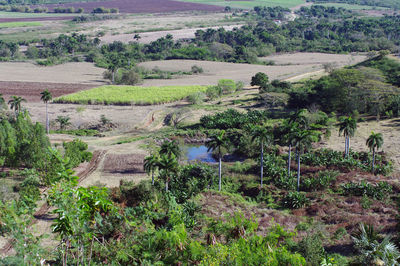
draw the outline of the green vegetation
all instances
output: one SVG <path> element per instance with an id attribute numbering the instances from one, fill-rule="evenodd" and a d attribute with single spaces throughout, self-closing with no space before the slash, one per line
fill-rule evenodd
<path id="1" fill-rule="evenodd" d="M 278 1 L 274 0 L 256 0 L 248 1 L 250 0 L 238 1 L 232 1 L 226 2 L 228 1 L 214 0 L 179 0 L 181 1 L 206 4 L 222 6 L 228 6 L 234 8 L 239 8 L 250 9 L 255 7 L 256 6 L 264 6 L 273 7 L 280 6 L 285 7 L 287 8 L 296 6 L 304 3 L 304 0 L 282 0 Z"/>
<path id="2" fill-rule="evenodd" d="M 38 22 L 1 22 L 0 24 L 0 28 L 7 28 L 24 27 L 29 27 L 42 26 L 42 23 Z"/>
<path id="3" fill-rule="evenodd" d="M 331 2 L 336 3 L 340 3 L 356 5 L 362 5 L 374 7 L 384 7 L 388 8 L 399 9 L 400 5 L 398 1 L 394 0 L 307 0 L 308 2 L 323 3 Z"/>
<path id="4" fill-rule="evenodd" d="M 175 86 L 153 87 L 113 86 L 104 86 L 68 95 L 56 98 L 53 102 L 64 103 L 97 104 L 135 105 L 134 104 L 140 105 L 155 104 L 171 102 L 180 100 L 195 92 L 204 91 L 208 88 L 207 87 L 201 86 Z"/>

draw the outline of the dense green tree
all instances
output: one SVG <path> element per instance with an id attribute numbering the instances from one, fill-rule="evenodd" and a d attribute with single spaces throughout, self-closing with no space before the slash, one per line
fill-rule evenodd
<path id="1" fill-rule="evenodd" d="M 179 143 L 175 140 L 169 140 L 165 139 L 161 145 L 160 150 L 160 155 L 165 154 L 169 156 L 174 156 L 178 159 L 181 157 L 182 153 L 181 148 L 180 150 Z"/>
<path id="2" fill-rule="evenodd" d="M 165 183 L 165 191 L 168 191 L 168 185 L 174 175 L 176 175 L 179 169 L 179 164 L 174 154 L 173 153 L 169 155 L 167 154 L 161 154 L 158 163 L 158 168 L 160 171 L 160 176 L 164 179 Z"/>
<path id="3" fill-rule="evenodd" d="M 257 74 L 251 78 L 251 86 L 259 86 L 260 90 L 263 90 L 267 88 L 269 83 L 269 79 L 267 75 L 265 73 L 259 72 Z"/>
<path id="4" fill-rule="evenodd" d="M 208 151 L 217 151 L 219 164 L 219 169 L 218 173 L 219 177 L 219 191 L 221 191 L 222 185 L 222 151 L 221 149 L 227 146 L 228 141 L 225 135 L 225 131 L 221 130 L 220 132 L 216 134 L 211 136 L 210 140 L 207 141 L 206 144 Z"/>
<path id="5" fill-rule="evenodd" d="M 366 142 L 366 144 L 369 148 L 372 153 L 373 153 L 372 167 L 372 171 L 374 174 L 375 158 L 375 151 L 381 148 L 382 147 L 384 142 L 383 137 L 381 133 L 377 133 L 371 132 L 371 133 Z"/>
<path id="6" fill-rule="evenodd" d="M 48 107 L 48 102 L 52 100 L 52 94 L 46 89 L 45 91 L 41 92 L 41 100 L 45 103 L 46 107 L 46 131 L 48 135 L 49 133 L 49 124 Z"/>

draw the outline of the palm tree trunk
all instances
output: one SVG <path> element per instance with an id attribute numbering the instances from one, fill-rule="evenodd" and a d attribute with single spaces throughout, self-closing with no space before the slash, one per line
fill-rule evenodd
<path id="1" fill-rule="evenodd" d="M 347 147 L 348 151 L 347 149 L 347 154 L 349 157 L 350 145 L 350 138 L 348 135 L 348 141 L 347 145 L 348 149 Z"/>
<path id="2" fill-rule="evenodd" d="M 375 148 L 373 148 L 373 153 L 372 168 L 372 173 L 374 173 L 375 158 Z"/>
<path id="3" fill-rule="evenodd" d="M 112 84 L 116 83 L 115 82 L 115 71 L 112 71 Z"/>
<path id="4" fill-rule="evenodd" d="M 154 185 L 154 169 L 152 172 L 152 185 Z"/>
<path id="5" fill-rule="evenodd" d="M 46 101 L 46 131 L 48 135 L 49 133 L 49 124 L 48 109 L 48 104 Z"/>
<path id="6" fill-rule="evenodd" d="M 298 149 L 297 151 L 297 191 L 299 191 L 300 185 L 300 153 Z"/>
<path id="7" fill-rule="evenodd" d="M 219 155 L 219 191 L 221 191 L 222 181 L 221 174 L 222 166 L 221 155 Z"/>
<path id="8" fill-rule="evenodd" d="M 261 142 L 261 152 L 260 167 L 260 174 L 261 188 L 263 185 L 263 159 L 264 155 L 263 142 Z"/>
<path id="9" fill-rule="evenodd" d="M 345 136 L 345 153 L 344 154 L 346 158 L 347 155 L 347 136 Z"/>
<path id="10" fill-rule="evenodd" d="M 168 192 L 168 184 L 169 182 L 167 178 L 165 186 L 165 191 Z"/>
<path id="11" fill-rule="evenodd" d="M 291 160 L 291 144 L 289 145 L 288 158 L 288 177 L 290 177 L 291 167 L 290 168 Z"/>

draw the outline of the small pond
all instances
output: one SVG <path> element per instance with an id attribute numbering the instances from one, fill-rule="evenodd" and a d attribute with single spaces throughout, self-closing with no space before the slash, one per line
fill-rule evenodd
<path id="1" fill-rule="evenodd" d="M 188 161 L 198 160 L 199 161 L 211 163 L 217 162 L 212 156 L 212 152 L 208 152 L 206 146 L 204 145 L 197 146 L 191 145 L 184 145 L 183 148 L 184 153 L 187 158 Z"/>

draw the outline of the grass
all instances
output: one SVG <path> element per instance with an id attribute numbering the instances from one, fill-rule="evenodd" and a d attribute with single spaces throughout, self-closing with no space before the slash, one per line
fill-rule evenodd
<path id="1" fill-rule="evenodd" d="M 318 5 L 320 5 L 328 7 L 334 7 L 338 8 L 340 7 L 351 10 L 370 10 L 374 9 L 379 10 L 386 10 L 390 8 L 372 6 L 360 5 L 351 4 L 339 3 L 318 3 Z"/>
<path id="2" fill-rule="evenodd" d="M 298 5 L 305 3 L 305 1 L 303 0 L 263 0 L 241 1 L 233 1 L 209 0 L 180 0 L 180 1 L 196 3 L 208 4 L 212 5 L 225 6 L 229 6 L 235 8 L 240 8 L 251 9 L 256 6 L 267 6 L 269 7 L 280 6 L 288 8 L 297 6 Z"/>
<path id="3" fill-rule="evenodd" d="M 146 105 L 167 103 L 181 100 L 193 93 L 206 90 L 207 86 L 174 86 L 152 87 L 126 86 L 107 85 L 63 96 L 56 98 L 54 102 L 63 103 L 94 104 L 128 105 Z"/>
<path id="4" fill-rule="evenodd" d="M 43 25 L 39 22 L 2 22 L 4 23 L 0 23 L 0 29 L 3 28 L 8 28 L 25 27 L 41 26 Z"/>

